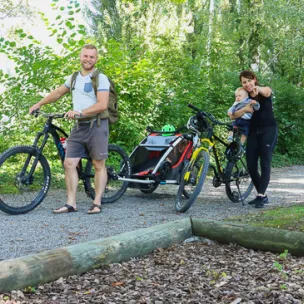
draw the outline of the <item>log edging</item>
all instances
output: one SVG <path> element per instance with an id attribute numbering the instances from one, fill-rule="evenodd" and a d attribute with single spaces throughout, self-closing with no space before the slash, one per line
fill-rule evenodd
<path id="1" fill-rule="evenodd" d="M 183 241 L 192 236 L 192 230 L 189 218 L 185 219 L 125 233 L 111 237 L 96 240 L 47 251 L 40 252 L 40 253 L 19 258 L 2 261 L 0 263 L 0 292 L 15 290 L 21 289 L 25 287 L 53 281 L 61 277 L 66 277 L 71 275 L 80 274 L 107 264 L 120 262 L 128 260 L 133 257 L 138 257 L 143 256 L 153 251 L 158 248 L 166 248 Z"/>
<path id="2" fill-rule="evenodd" d="M 231 222 L 223 222 L 203 219 L 201 218 L 191 218 L 192 226 L 192 231 L 193 235 L 203 237 L 223 243 L 234 243 L 244 247 L 257 250 L 268 251 L 276 253 L 282 253 L 287 249 L 289 253 L 298 256 L 304 256 L 304 233 L 296 231 L 283 230 L 283 229 L 268 228 L 259 226 L 252 226 Z"/>
<path id="3" fill-rule="evenodd" d="M 159 248 L 166 248 L 179 243 L 192 236 L 200 236 L 223 243 L 234 243 L 252 249 L 281 253 L 287 249 L 292 255 L 304 256 L 304 233 L 300 232 L 261 227 L 256 227 L 237 223 L 213 221 L 200 218 L 187 218 L 181 220 L 125 233 L 115 236 L 47 251 L 32 255 L 0 262 L 0 292 L 22 289 L 26 287 L 53 281 L 59 278 L 82 273 L 112 263 L 117 263 L 128 260 L 133 257 L 143 256 Z"/>

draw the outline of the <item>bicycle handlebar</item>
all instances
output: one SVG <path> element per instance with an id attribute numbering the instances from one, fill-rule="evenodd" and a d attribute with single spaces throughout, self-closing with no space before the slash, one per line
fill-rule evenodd
<path id="1" fill-rule="evenodd" d="M 198 108 L 192 104 L 188 104 L 188 107 L 196 111 L 198 113 L 196 114 L 198 118 L 201 117 L 205 118 L 206 117 L 212 122 L 217 125 L 222 125 L 227 127 L 231 127 L 231 123 L 222 122 L 216 119 L 212 114 L 208 113 L 209 112 L 202 111 Z"/>
<path id="2" fill-rule="evenodd" d="M 38 109 L 39 110 L 35 110 L 30 114 L 33 115 L 36 117 L 38 117 L 38 115 L 41 115 L 46 118 L 65 118 L 65 113 L 62 114 L 58 113 L 49 113 L 43 112 Z M 74 117 L 76 120 L 79 119 L 86 118 L 90 118 L 91 116 L 81 116 L 77 114 L 75 114 Z M 95 117 L 97 115 L 95 115 L 91 117 Z"/>
<path id="3" fill-rule="evenodd" d="M 30 114 L 33 115 L 36 117 L 39 117 L 37 116 L 42 115 L 43 117 L 50 118 L 64 118 L 64 115 L 66 114 L 53 113 L 49 113 L 43 112 L 38 109 L 39 110 L 35 110 Z"/>

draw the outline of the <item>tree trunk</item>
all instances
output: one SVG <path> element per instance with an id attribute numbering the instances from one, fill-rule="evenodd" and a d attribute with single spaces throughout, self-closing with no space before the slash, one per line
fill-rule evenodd
<path id="1" fill-rule="evenodd" d="M 304 233 L 271 228 L 257 227 L 228 222 L 219 222 L 210 220 L 206 220 L 198 218 L 192 218 L 193 235 L 204 237 L 223 243 L 234 243 L 244 247 L 257 250 L 268 251 L 279 253 L 283 253 L 287 249 L 291 254 L 299 256 L 304 256 Z"/>
<path id="2" fill-rule="evenodd" d="M 128 260 L 133 257 L 139 257 L 150 253 L 158 248 L 166 248 L 183 241 L 192 236 L 191 222 L 189 218 L 169 223 L 168 223 L 121 234 L 113 237 L 98 240 L 43 252 L 37 254 L 0 262 L 0 292 L 20 289 L 29 286 L 34 286 L 38 284 L 53 281 L 61 277 L 65 277 L 76 274 L 80 274 L 99 267 L 112 263 L 117 263 Z"/>

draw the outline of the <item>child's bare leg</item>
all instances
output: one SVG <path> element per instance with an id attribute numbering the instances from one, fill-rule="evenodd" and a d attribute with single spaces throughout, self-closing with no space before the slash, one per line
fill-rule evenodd
<path id="1" fill-rule="evenodd" d="M 228 134 L 228 141 L 231 142 L 233 141 L 233 131 L 229 131 Z"/>
<path id="2" fill-rule="evenodd" d="M 246 141 L 247 137 L 247 136 L 243 134 L 242 133 L 240 141 L 243 146 Z"/>

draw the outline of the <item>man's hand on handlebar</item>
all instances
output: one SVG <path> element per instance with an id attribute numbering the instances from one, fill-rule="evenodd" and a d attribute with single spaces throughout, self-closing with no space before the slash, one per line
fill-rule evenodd
<path id="1" fill-rule="evenodd" d="M 71 110 L 67 112 L 66 112 L 64 116 L 66 118 L 71 119 L 75 119 L 75 117 L 80 117 L 80 112 L 72 110 Z"/>
<path id="2" fill-rule="evenodd" d="M 40 107 L 39 103 L 34 104 L 31 108 L 30 106 L 29 113 L 30 114 L 34 114 L 34 112 L 39 111 Z"/>

